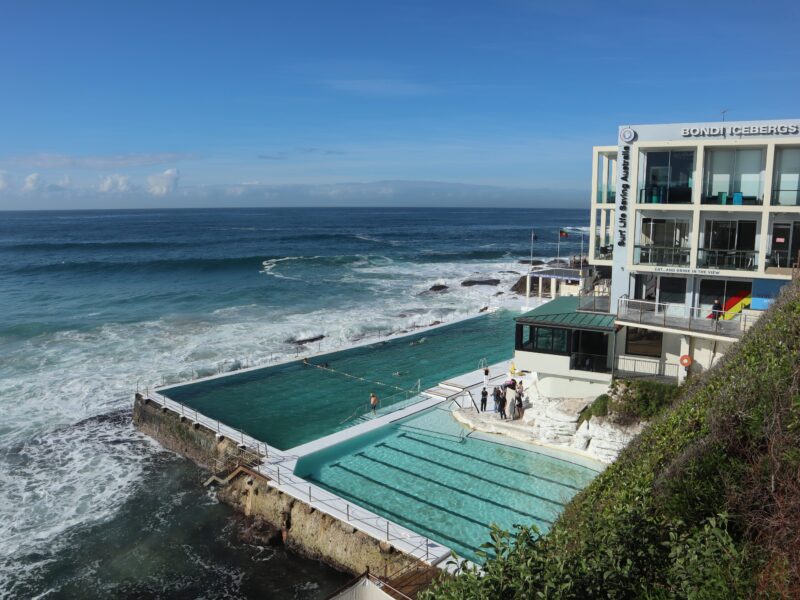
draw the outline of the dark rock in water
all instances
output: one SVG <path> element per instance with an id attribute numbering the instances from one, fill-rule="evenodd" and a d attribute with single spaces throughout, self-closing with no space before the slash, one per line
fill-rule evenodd
<path id="1" fill-rule="evenodd" d="M 437 326 L 442 324 L 442 321 L 438 320 L 435 320 L 429 324 L 429 327 Z"/>
<path id="2" fill-rule="evenodd" d="M 326 337 L 325 335 L 314 336 L 309 338 L 299 339 L 290 338 L 285 342 L 297 345 L 301 345 L 315 342 L 320 341 Z"/>
<path id="3" fill-rule="evenodd" d="M 500 284 L 500 279 L 476 279 L 474 280 L 466 280 L 461 283 L 462 286 L 466 287 L 479 286 L 477 285 L 488 286 L 496 286 Z"/>
<path id="4" fill-rule="evenodd" d="M 520 272 L 511 270 L 502 270 L 504 271 L 499 271 L 500 273 L 507 274 L 520 275 Z"/>
<path id="5" fill-rule="evenodd" d="M 518 261 L 520 264 L 536 266 L 545 264 L 544 261 L 536 259 L 530 260 L 532 259 L 522 259 Z"/>
<path id="6" fill-rule="evenodd" d="M 433 292 L 441 292 L 446 290 L 450 288 L 446 285 L 442 284 L 436 284 L 432 286 L 431 286 L 428 291 Z"/>
<path id="7" fill-rule="evenodd" d="M 504 293 L 503 291 L 499 291 L 494 294 L 495 297 L 502 295 L 504 295 Z"/>
<path id="8" fill-rule="evenodd" d="M 560 267 L 566 267 L 570 264 L 567 260 L 561 259 L 555 259 L 550 261 L 546 264 L 549 266 Z"/>
<path id="9" fill-rule="evenodd" d="M 281 531 L 271 525 L 263 519 L 259 517 L 252 519 L 244 516 L 241 520 L 241 528 L 238 533 L 239 540 L 245 543 L 260 546 L 272 545 L 273 546 L 282 544 L 282 538 Z"/>
<path id="10" fill-rule="evenodd" d="M 521 276 L 515 284 L 511 287 L 511 291 L 518 294 L 524 295 L 526 293 L 527 281 L 527 276 Z M 536 282 L 536 286 L 538 287 L 538 278 L 534 277 L 532 280 L 532 293 L 533 289 L 534 281 Z"/>
<path id="11" fill-rule="evenodd" d="M 485 306 L 479 309 L 479 313 L 482 313 L 488 311 L 489 307 L 487 306 Z"/>

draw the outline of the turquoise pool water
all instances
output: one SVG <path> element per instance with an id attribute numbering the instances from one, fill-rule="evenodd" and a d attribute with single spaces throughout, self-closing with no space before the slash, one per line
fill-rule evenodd
<path id="1" fill-rule="evenodd" d="M 514 335 L 513 312 L 499 311 L 494 313 L 401 338 L 328 354 L 312 359 L 315 364 L 327 363 L 335 372 L 307 366 L 299 361 L 166 389 L 161 393 L 212 418 L 217 419 L 279 449 L 286 449 L 308 442 L 356 423 L 358 415 L 368 411 L 368 400 L 371 390 L 379 395 L 383 412 L 399 402 L 406 402 L 411 395 L 394 389 L 410 390 L 421 380 L 422 390 L 446 379 L 477 368 L 484 357 L 490 364 L 510 358 L 513 353 Z M 370 380 L 362 381 L 346 377 L 343 372 Z M 368 381 L 382 381 L 386 386 L 376 385 Z"/>
<path id="2" fill-rule="evenodd" d="M 295 473 L 338 495 L 453 549 L 461 556 L 480 562 L 475 552 L 489 537 L 489 527 L 492 522 L 509 531 L 516 524 L 536 524 L 542 532 L 547 531 L 566 503 L 597 475 L 597 471 L 567 458 L 562 459 L 512 446 L 497 435 L 497 442 L 479 439 L 458 424 L 447 409 L 436 407 L 298 460 Z"/>

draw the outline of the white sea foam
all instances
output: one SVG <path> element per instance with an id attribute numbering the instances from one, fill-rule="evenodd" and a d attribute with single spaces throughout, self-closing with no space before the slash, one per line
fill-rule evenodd
<path id="1" fill-rule="evenodd" d="M 236 360 L 243 364 L 268 364 L 272 360 L 293 355 L 298 348 L 286 340 L 325 335 L 324 339 L 308 348 L 315 351 L 332 350 L 363 339 L 473 315 L 492 301 L 496 292 L 507 291 L 518 275 L 502 271 L 524 271 L 524 267 L 506 259 L 479 263 L 440 262 L 425 264 L 400 263 L 376 257 L 350 263 L 344 272 L 365 287 L 365 293 L 331 311 L 323 300 L 317 310 L 303 312 L 252 304 L 222 308 L 199 320 L 171 317 L 136 323 L 110 323 L 87 330 L 69 330 L 35 337 L 15 345 L 0 367 L 0 396 L 3 410 L 0 464 L 0 598 L 19 567 L 16 557 L 28 556 L 27 569 L 41 568 L 68 531 L 110 518 L 132 493 L 142 475 L 142 458 L 156 448 L 135 432 L 128 421 L 87 418 L 129 408 L 135 388 L 162 383 L 162 378 L 185 378 L 221 369 L 220 362 Z M 461 287 L 461 282 L 468 277 L 500 278 L 499 287 Z M 302 258 L 289 257 L 265 263 L 265 270 L 273 272 L 277 265 Z M 446 293 L 427 293 L 434 282 L 450 286 Z"/>

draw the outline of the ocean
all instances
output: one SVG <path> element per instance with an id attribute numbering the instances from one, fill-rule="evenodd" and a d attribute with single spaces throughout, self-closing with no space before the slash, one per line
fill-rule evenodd
<path id="1" fill-rule="evenodd" d="M 204 472 L 135 431 L 129 415 L 135 390 L 199 373 L 271 362 L 297 353 L 297 340 L 318 338 L 312 350 L 331 350 L 392 333 L 466 317 L 510 294 L 509 288 L 527 268 L 520 261 L 529 258 L 531 230 L 535 230 L 534 259 L 578 256 L 588 223 L 587 210 L 495 209 L 250 209 L 0 212 L 0 598 L 170 597 L 175 598 L 323 598 L 348 580 L 348 576 L 278 548 L 260 546 L 246 535 L 246 524 L 202 486 Z M 460 286 L 466 279 L 499 279 L 498 286 Z M 575 227 L 559 244 L 558 230 Z M 449 287 L 441 293 L 428 291 L 435 283 Z"/>

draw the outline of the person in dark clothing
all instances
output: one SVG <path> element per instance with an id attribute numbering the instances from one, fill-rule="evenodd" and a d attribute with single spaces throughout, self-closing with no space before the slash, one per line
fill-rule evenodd
<path id="1" fill-rule="evenodd" d="M 480 408 L 480 412 L 485 412 L 486 410 L 488 394 L 487 389 L 484 387 L 482 390 L 481 395 Z"/>
<path id="2" fill-rule="evenodd" d="M 507 418 L 505 410 L 506 402 L 506 397 L 501 395 L 499 401 L 498 406 L 500 417 L 501 419 L 505 419 Z"/>
<path id="3" fill-rule="evenodd" d="M 719 320 L 722 315 L 723 311 L 723 307 L 719 299 L 715 299 L 715 300 L 712 306 L 712 317 L 715 321 Z"/>
<path id="4" fill-rule="evenodd" d="M 495 413 L 499 412 L 500 391 L 498 387 L 496 385 L 493 390 L 494 411 Z"/>

